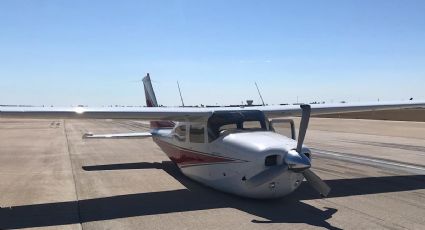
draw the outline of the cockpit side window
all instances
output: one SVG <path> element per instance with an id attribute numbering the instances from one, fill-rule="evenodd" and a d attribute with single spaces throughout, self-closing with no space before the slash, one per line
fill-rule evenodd
<path id="1" fill-rule="evenodd" d="M 196 125 L 190 125 L 190 142 L 195 143 L 204 143 L 205 137 L 205 133 L 204 135 L 205 129 L 203 125 L 198 125 L 194 124 Z"/>
<path id="2" fill-rule="evenodd" d="M 181 142 L 185 142 L 186 140 L 186 125 L 181 125 L 177 127 L 176 126 L 174 136 L 177 140 Z"/>

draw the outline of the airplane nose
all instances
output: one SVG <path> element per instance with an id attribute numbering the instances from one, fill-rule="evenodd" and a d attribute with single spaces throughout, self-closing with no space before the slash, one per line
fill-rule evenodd
<path id="1" fill-rule="evenodd" d="M 288 152 L 285 158 L 285 162 L 288 164 L 289 168 L 290 169 L 297 172 L 301 172 L 311 167 L 311 163 L 310 160 L 305 154 L 299 153 L 296 150 L 292 150 Z"/>

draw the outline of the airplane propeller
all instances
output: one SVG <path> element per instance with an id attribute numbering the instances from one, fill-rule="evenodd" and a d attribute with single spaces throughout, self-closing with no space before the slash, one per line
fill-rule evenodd
<path id="1" fill-rule="evenodd" d="M 302 147 L 308 127 L 311 111 L 311 106 L 307 104 L 305 104 L 300 106 L 302 110 L 302 116 L 299 130 L 299 134 L 298 139 L 296 151 L 301 157 L 305 157 L 308 158 L 300 151 L 302 151 Z M 312 171 L 308 167 L 303 170 L 302 171 L 303 175 L 311 186 L 323 196 L 325 197 L 329 194 L 330 190 L 330 187 L 318 176 Z M 309 163 L 311 167 L 310 161 L 309 159 Z"/>
<path id="2" fill-rule="evenodd" d="M 311 165 L 310 159 L 304 154 L 301 152 L 303 144 L 306 134 L 308 126 L 311 110 L 310 105 L 301 105 L 302 113 L 301 123 L 300 124 L 298 140 L 296 149 L 288 152 L 284 160 L 286 164 L 272 166 L 258 174 L 252 177 L 246 181 L 247 185 L 251 187 L 256 187 L 271 181 L 275 178 L 280 175 L 288 169 L 293 171 L 302 173 L 306 179 L 309 184 L 323 196 L 325 197 L 330 193 L 330 188 L 322 179 L 309 169 Z"/>

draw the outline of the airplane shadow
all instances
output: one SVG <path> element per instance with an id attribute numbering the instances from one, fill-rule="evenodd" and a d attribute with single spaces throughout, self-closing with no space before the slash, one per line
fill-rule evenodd
<path id="1" fill-rule="evenodd" d="M 259 200 L 243 198 L 220 192 L 204 186 L 189 179 L 183 175 L 173 163 L 167 161 L 160 163 L 138 163 L 84 166 L 84 171 L 143 169 L 162 169 L 183 184 L 188 189 L 123 195 L 74 201 L 18 206 L 0 209 L 0 229 L 53 226 L 140 216 L 200 210 L 223 208 L 234 208 L 258 217 L 251 222 L 260 224 L 269 223 L 306 223 L 313 226 L 323 227 L 329 229 L 338 229 L 327 222 L 338 210 L 333 208 L 326 208 L 322 210 L 302 202 L 304 200 L 311 200 L 321 198 L 304 182 L 297 191 L 285 198 L 270 200 Z M 329 197 L 339 197 L 425 189 L 425 175 L 408 175 L 406 176 L 396 176 L 330 180 L 326 181 L 333 189 Z"/>

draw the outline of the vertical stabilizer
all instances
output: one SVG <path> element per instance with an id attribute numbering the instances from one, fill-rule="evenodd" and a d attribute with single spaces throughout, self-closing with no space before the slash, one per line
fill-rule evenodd
<path id="1" fill-rule="evenodd" d="M 156 98 L 152 85 L 149 73 L 147 73 L 147 74 L 143 79 L 144 88 L 145 92 L 146 102 L 147 107 L 158 107 L 157 99 Z"/>

